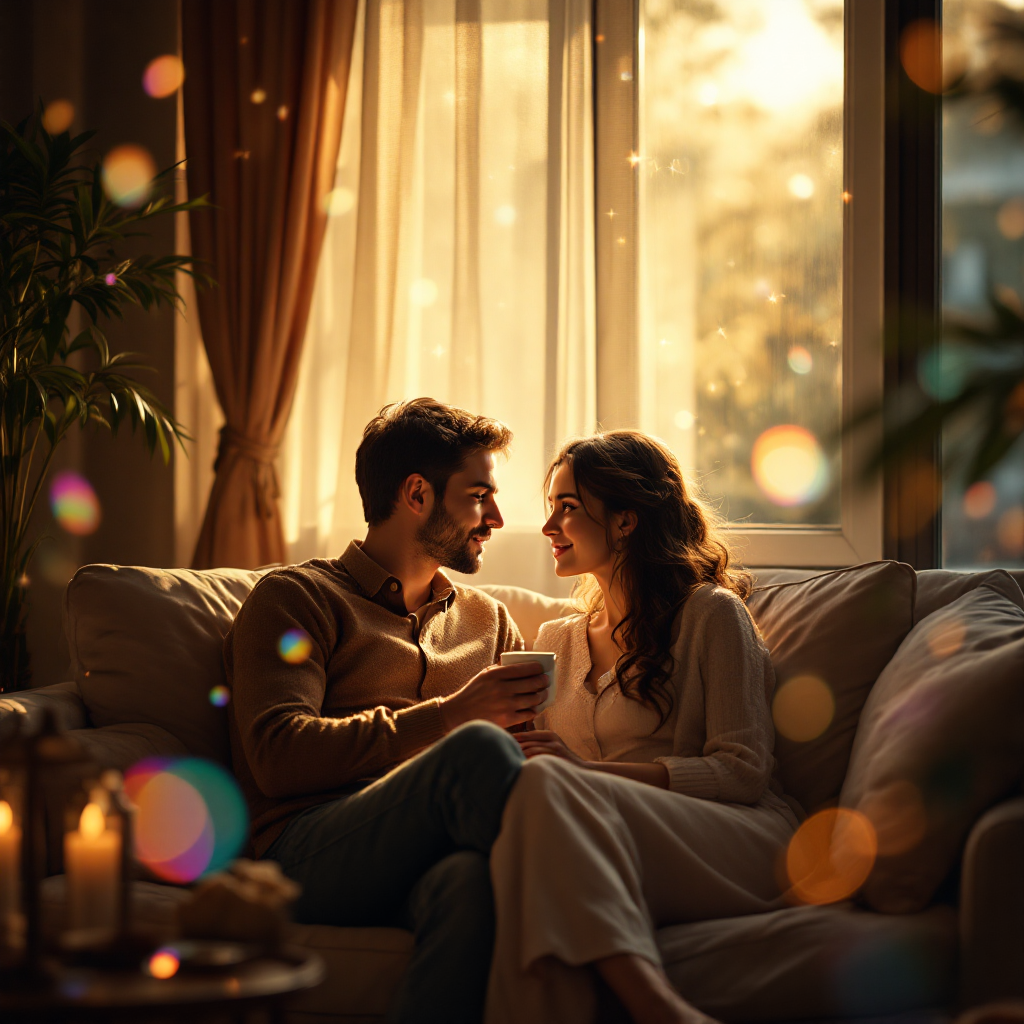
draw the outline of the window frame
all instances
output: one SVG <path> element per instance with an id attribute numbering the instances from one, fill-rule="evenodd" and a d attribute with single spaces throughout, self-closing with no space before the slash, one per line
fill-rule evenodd
<path id="1" fill-rule="evenodd" d="M 639 102 L 643 79 L 641 39 L 643 30 L 640 0 L 594 0 L 594 133 L 597 417 L 602 429 L 639 426 L 639 357 L 639 165 L 629 163 L 629 154 L 640 154 Z M 885 190 L 886 3 L 882 0 L 847 0 L 845 7 L 844 188 L 854 198 L 844 206 L 843 265 L 842 420 L 845 426 L 858 411 L 878 403 L 883 396 L 884 372 L 885 263 L 884 256 Z M 844 433 L 841 443 L 840 520 L 839 526 L 763 525 L 726 528 L 746 565 L 756 566 L 833 567 L 880 559 L 884 545 L 883 480 L 879 474 L 869 481 L 862 480 L 861 469 L 881 441 L 881 423 L 872 423 L 853 433 Z M 601 214 L 610 209 L 617 211 L 614 221 Z"/>

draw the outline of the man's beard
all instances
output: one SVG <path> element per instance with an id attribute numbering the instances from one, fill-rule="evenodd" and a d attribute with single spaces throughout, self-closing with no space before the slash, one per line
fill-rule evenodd
<path id="1" fill-rule="evenodd" d="M 442 566 L 464 574 L 475 574 L 481 568 L 482 556 L 471 548 L 472 538 L 484 538 L 491 532 L 488 527 L 479 527 L 465 533 L 447 510 L 442 500 L 435 504 L 427 521 L 418 531 L 417 538 L 425 553 Z"/>

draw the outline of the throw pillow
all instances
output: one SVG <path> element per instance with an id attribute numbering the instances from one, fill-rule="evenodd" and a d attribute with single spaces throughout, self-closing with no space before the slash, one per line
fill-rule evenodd
<path id="1" fill-rule="evenodd" d="M 225 709 L 211 703 L 211 689 L 224 683 L 222 641 L 243 601 L 263 572 L 234 569 L 174 570 L 95 564 L 80 568 L 65 590 L 62 617 L 74 676 L 93 726 L 149 723 L 170 732 L 192 754 L 227 763 L 229 756 Z"/>
<path id="2" fill-rule="evenodd" d="M 865 705 L 841 799 L 843 805 L 864 811 L 876 826 L 880 852 L 862 893 L 874 909 L 895 913 L 913 912 L 926 906 L 960 855 L 970 827 L 984 809 L 1011 790 L 1024 773 L 1024 598 L 1014 580 L 995 578 L 932 614 L 915 626 L 879 679 Z"/>
<path id="3" fill-rule="evenodd" d="M 916 580 L 914 569 L 903 563 L 884 561 L 833 571 L 806 580 L 760 587 L 748 598 L 748 607 L 768 646 L 776 675 L 776 697 L 791 682 L 798 686 L 810 685 L 831 697 L 834 708 L 826 728 L 813 735 L 777 731 L 775 753 L 784 790 L 810 812 L 838 798 L 849 761 L 860 714 L 872 686 L 911 628 Z"/>

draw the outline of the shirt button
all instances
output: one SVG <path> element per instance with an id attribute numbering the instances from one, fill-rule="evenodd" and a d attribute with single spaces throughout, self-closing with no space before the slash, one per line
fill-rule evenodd
<path id="1" fill-rule="evenodd" d="M 396 592 L 399 588 L 399 584 L 396 582 L 392 582 L 390 585 L 390 589 L 392 592 Z"/>

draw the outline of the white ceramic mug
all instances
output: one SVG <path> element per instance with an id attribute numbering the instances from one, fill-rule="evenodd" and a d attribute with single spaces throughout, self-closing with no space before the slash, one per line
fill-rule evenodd
<path id="1" fill-rule="evenodd" d="M 544 710 L 554 702 L 557 692 L 557 681 L 555 672 L 556 654 L 552 652 L 524 651 L 503 652 L 500 657 L 501 665 L 518 664 L 529 662 L 541 663 L 548 686 L 548 694 L 542 704 L 536 709 L 538 713 Z"/>

